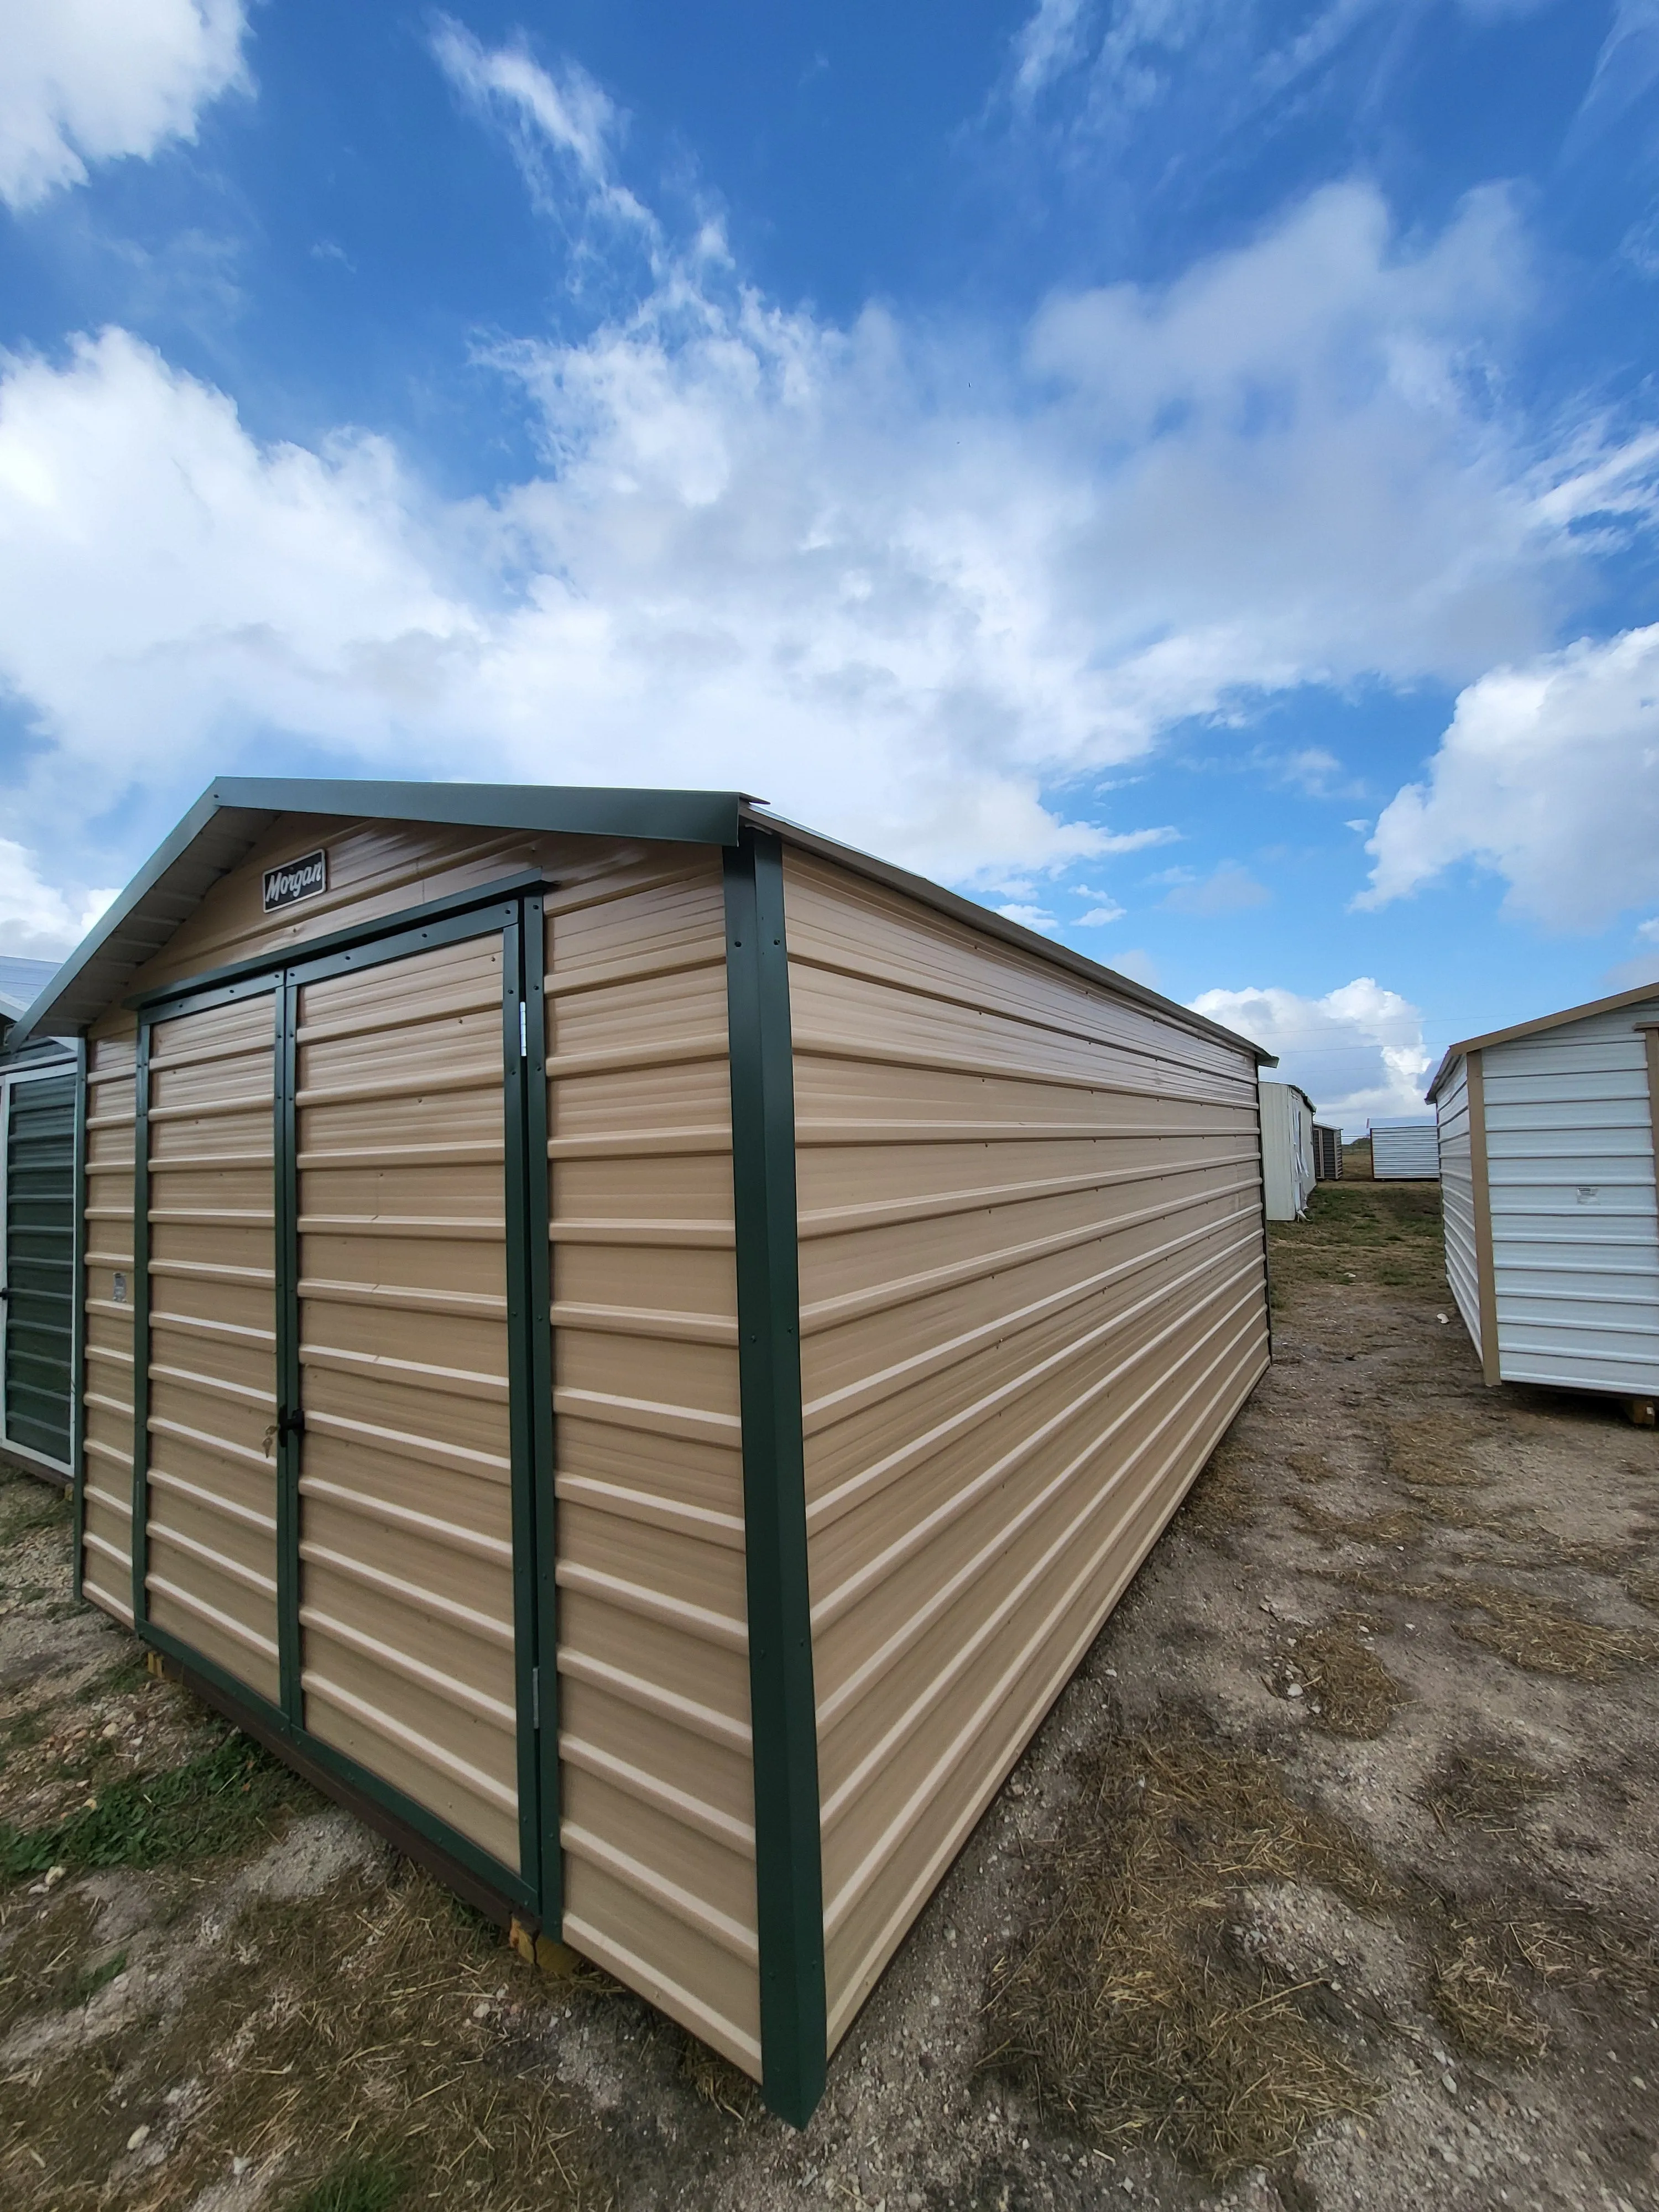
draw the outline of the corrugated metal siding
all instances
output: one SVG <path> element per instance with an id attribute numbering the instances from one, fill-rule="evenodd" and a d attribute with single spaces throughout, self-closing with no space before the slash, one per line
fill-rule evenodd
<path id="1" fill-rule="evenodd" d="M 1455 1303 L 1478 1354 L 1482 1347 L 1467 1060 L 1460 1060 L 1454 1077 L 1441 1090 L 1437 1103 L 1439 1157 L 1443 1187 L 1443 1231 L 1448 1280 Z"/>
<path id="2" fill-rule="evenodd" d="M 307 1728 L 413 1798 L 515 1872 L 520 1867 L 506 1243 L 502 939 L 500 932 L 303 986 L 298 994 L 296 1115 L 301 1372 L 305 1419 L 300 1478 L 301 1680 Z"/>
<path id="3" fill-rule="evenodd" d="M 274 1703 L 280 1698 L 276 1610 L 276 1265 L 273 1185 L 275 1042 L 274 995 L 267 994 L 155 1024 L 150 1038 L 149 1120 L 150 1331 L 146 1592 L 149 1618 Z"/>
<path id="4" fill-rule="evenodd" d="M 131 1503 L 133 1423 L 133 1236 L 136 1021 L 128 1012 L 109 1016 L 88 1042 L 84 1304 L 82 1588 L 87 1597 L 130 1626 L 132 1620 Z"/>
<path id="5" fill-rule="evenodd" d="M 436 826 L 385 820 L 290 815 L 281 817 L 244 863 L 216 884 L 131 984 L 134 994 L 234 963 L 304 945 L 315 938 L 495 881 L 565 854 L 581 842 L 512 831 Z M 262 912 L 263 869 L 319 847 L 327 852 L 328 890 L 270 916 Z M 587 866 L 600 841 L 588 841 Z"/>
<path id="6" fill-rule="evenodd" d="M 73 1389 L 75 1176 L 74 1171 L 76 1076 L 71 1073 L 9 1081 L 5 1116 L 3 1378 L 0 1394 L 2 1440 L 68 1468 L 70 1455 Z"/>
<path id="7" fill-rule="evenodd" d="M 723 892 L 718 853 L 618 862 L 549 894 L 546 957 L 557 1473 L 561 1790 L 568 1939 L 755 2075 L 761 2068 Z"/>
<path id="8" fill-rule="evenodd" d="M 1430 1120 L 1405 1125 L 1373 1124 L 1370 1130 L 1373 1176 L 1376 1179 L 1432 1180 L 1439 1176 L 1435 1122 Z"/>
<path id="9" fill-rule="evenodd" d="M 1256 1078 L 1249 1060 L 823 862 L 788 852 L 785 860 L 796 1088 L 805 1439 L 831 2040 L 836 2040 L 1267 1361 Z"/>
<path id="10" fill-rule="evenodd" d="M 1659 1213 L 1656 1208 L 1654 1150 L 1644 1040 L 1632 1024 L 1659 1018 L 1656 1000 L 1486 1050 L 1485 1059 L 1487 1146 L 1501 1370 L 1504 1379 L 1647 1394 L 1659 1385 Z"/>
<path id="11" fill-rule="evenodd" d="M 1312 1114 L 1298 1091 L 1291 1085 L 1264 1080 L 1259 1085 L 1261 1106 L 1264 1183 L 1267 1219 L 1286 1221 L 1304 1216 L 1315 1182 Z"/>

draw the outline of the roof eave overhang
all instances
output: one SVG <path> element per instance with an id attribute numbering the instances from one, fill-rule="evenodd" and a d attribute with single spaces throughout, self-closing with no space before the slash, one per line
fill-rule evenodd
<path id="1" fill-rule="evenodd" d="M 775 816 L 744 793 L 611 787 L 388 782 L 354 780 L 231 777 L 213 783 L 99 921 L 21 1018 L 8 1042 L 15 1048 L 50 1025 L 53 1034 L 79 1034 L 125 993 L 132 977 L 164 945 L 216 882 L 242 861 L 276 819 L 285 813 L 344 818 L 362 817 L 732 847 L 745 823 L 765 828 L 1137 1005 L 1251 1058 L 1258 1068 L 1279 1064 L 1263 1048 L 1108 967 L 933 882 Z"/>
<path id="2" fill-rule="evenodd" d="M 363 817 L 541 832 L 625 836 L 649 841 L 736 844 L 745 800 L 744 793 L 619 787 L 443 784 L 339 780 L 231 777 L 213 783 L 106 912 L 19 1021 L 13 1046 L 46 1028 L 77 1035 L 125 993 L 131 976 L 166 944 L 215 883 L 245 858 L 282 813 L 351 818 Z"/>

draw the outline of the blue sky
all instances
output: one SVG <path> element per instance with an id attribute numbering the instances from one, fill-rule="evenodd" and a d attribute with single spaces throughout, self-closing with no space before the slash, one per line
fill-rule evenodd
<path id="1" fill-rule="evenodd" d="M 1348 1124 L 1408 1108 L 1446 1041 L 1659 974 L 1659 646 L 1652 532 L 1659 493 L 1659 0 L 960 0 L 950 8 L 628 0 L 430 10 L 368 0 L 18 0 L 0 79 L 0 952 L 56 956 L 216 773 L 255 770 L 743 786 L 803 819 L 939 877 L 1259 1036 Z"/>

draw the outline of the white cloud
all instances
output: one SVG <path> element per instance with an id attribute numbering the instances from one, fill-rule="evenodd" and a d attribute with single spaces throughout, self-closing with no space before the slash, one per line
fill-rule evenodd
<path id="1" fill-rule="evenodd" d="M 545 171 L 545 155 L 550 150 L 587 213 L 602 215 L 655 239 L 658 228 L 650 212 L 615 176 L 615 152 L 623 120 L 612 100 L 576 62 L 565 60 L 556 75 L 538 64 L 523 41 L 489 50 L 453 19 L 440 15 L 431 33 L 431 52 L 452 82 L 472 105 L 503 125 L 526 180 L 544 211 L 560 212 L 568 201 Z"/>
<path id="2" fill-rule="evenodd" d="M 1322 1118 L 1339 1120 L 1348 1132 L 1362 1130 L 1367 1119 L 1422 1111 L 1422 1085 L 1431 1065 L 1419 1010 L 1399 994 L 1364 976 L 1316 999 L 1279 988 L 1209 990 L 1190 1002 L 1193 1009 L 1256 1042 L 1279 1056 L 1279 1066 L 1266 1072 L 1270 1079 L 1296 1083 L 1313 1098 Z"/>
<path id="3" fill-rule="evenodd" d="M 89 891 L 73 902 L 40 877 L 35 856 L 16 842 L 0 837 L 0 953 L 22 957 L 60 960 L 71 950 L 116 894 L 112 888 Z"/>
<path id="4" fill-rule="evenodd" d="M 1016 34 L 1013 44 L 1015 101 L 1027 104 L 1070 67 L 1082 53 L 1090 0 L 1039 0 L 1036 10 Z"/>
<path id="5" fill-rule="evenodd" d="M 1371 888 L 1357 903 L 1374 908 L 1414 890 L 1465 859 L 1504 877 L 1509 909 L 1559 928 L 1598 928 L 1622 912 L 1659 900 L 1659 624 L 1493 670 L 1462 692 L 1425 783 L 1408 784 L 1382 811 L 1367 849 L 1375 856 Z"/>
<path id="6" fill-rule="evenodd" d="M 88 164 L 126 155 L 151 156 L 167 140 L 194 138 L 198 112 L 228 90 L 249 86 L 241 52 L 246 27 L 242 0 L 0 0 L 0 197 L 18 211 L 37 204 L 56 189 L 85 181 Z"/>
<path id="7" fill-rule="evenodd" d="M 1048 934 L 1054 934 L 1059 926 L 1056 917 L 1052 914 L 1035 905 L 1019 902 L 1009 902 L 995 908 L 1000 915 L 1028 928 Z"/>
<path id="8" fill-rule="evenodd" d="M 1101 927 L 1111 924 L 1122 918 L 1127 910 L 1121 905 L 1109 901 L 1106 903 L 1095 906 L 1075 918 L 1072 926 L 1085 927 Z"/>
<path id="9" fill-rule="evenodd" d="M 744 787 L 836 833 L 956 882 L 981 882 L 1170 842 L 1172 827 L 1115 831 L 1042 798 L 1089 788 L 1192 716 L 1240 720 L 1267 693 L 1310 682 L 1467 680 L 1544 645 L 1580 555 L 1565 526 L 1540 513 L 1532 456 L 1491 412 L 1478 367 L 1528 297 L 1524 241 L 1502 195 L 1476 194 L 1437 240 L 1401 247 L 1374 191 L 1350 185 L 1321 192 L 1253 240 L 1159 289 L 1124 285 L 1053 301 L 1015 363 L 868 311 L 846 329 L 775 307 L 738 283 L 714 233 L 673 250 L 653 233 L 643 289 L 577 343 L 523 340 L 492 357 L 534 413 L 542 465 L 490 501 L 439 502 L 380 440 L 347 431 L 314 450 L 256 443 L 227 398 L 118 331 L 78 342 L 64 360 L 13 359 L 0 375 L 0 672 L 34 727 L 27 808 L 56 836 L 85 792 L 183 791 L 285 732 L 350 766 L 426 774 Z M 598 88 L 445 26 L 436 34 L 452 77 L 516 131 L 556 152 L 547 185 L 584 211 L 613 208 L 616 114 Z"/>

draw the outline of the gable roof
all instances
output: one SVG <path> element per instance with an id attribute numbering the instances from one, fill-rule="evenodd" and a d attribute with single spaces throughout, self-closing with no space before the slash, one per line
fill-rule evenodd
<path id="1" fill-rule="evenodd" d="M 1250 1052 L 1259 1065 L 1277 1066 L 1275 1058 L 1237 1033 L 1023 926 L 927 880 L 775 816 L 744 793 L 614 787 L 233 777 L 216 780 L 112 903 L 24 1014 L 9 1042 L 15 1045 L 39 1030 L 76 1034 L 125 994 L 138 969 L 161 950 L 216 883 L 244 860 L 279 815 L 290 813 L 382 819 L 735 847 L 745 825 L 763 829 L 919 900 L 987 935 L 994 936 L 1173 1020 L 1189 1031 Z"/>
<path id="2" fill-rule="evenodd" d="M 1449 1046 L 1425 1093 L 1426 1102 L 1434 1103 L 1440 1087 L 1458 1060 L 1473 1051 L 1528 1037 L 1589 1017 L 1613 1012 L 1645 1002 L 1659 1000 L 1659 978 L 1643 985 L 1516 1024 L 1465 1039 Z"/>

